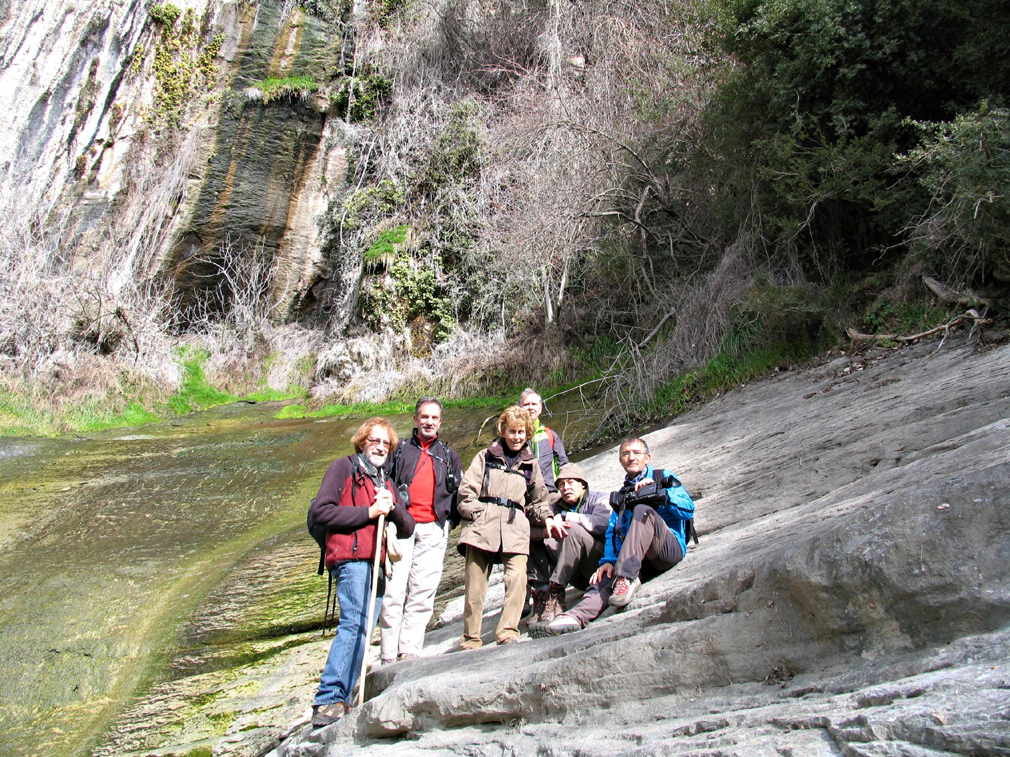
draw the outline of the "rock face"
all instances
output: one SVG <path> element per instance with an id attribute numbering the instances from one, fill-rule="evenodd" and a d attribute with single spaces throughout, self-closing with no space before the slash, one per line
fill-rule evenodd
<path id="1" fill-rule="evenodd" d="M 701 541 L 681 565 L 643 586 L 629 607 L 568 636 L 449 655 L 460 633 L 456 622 L 430 633 L 425 657 L 372 672 L 369 701 L 340 724 L 294 737 L 273 752 L 282 757 L 376 753 L 611 755 L 857 755 L 869 757 L 1010 754 L 1010 494 L 1010 347 L 977 352 L 972 345 L 931 344 L 840 359 L 826 366 L 744 386 L 646 436 L 656 463 L 675 469 L 696 500 Z M 614 489 L 622 476 L 613 450 L 581 463 L 595 489 Z M 490 640 L 495 619 L 484 621 Z"/>
<path id="2" fill-rule="evenodd" d="M 36 214 L 58 231 L 63 255 L 119 286 L 160 276 L 173 282 L 181 304 L 193 304 L 208 281 L 241 278 L 258 256 L 274 268 L 272 299 L 279 313 L 347 308 L 356 293 L 358 266 L 346 271 L 326 257 L 327 214 L 331 202 L 344 196 L 348 145 L 356 139 L 356 128 L 331 113 L 327 86 L 342 75 L 354 45 L 345 19 L 329 9 L 329 3 L 235 2 L 228 0 L 190 0 L 167 3 L 116 0 L 76 3 L 66 0 L 45 0 L 39 3 L 0 3 L 0 96 L 13 106 L 0 112 L 0 201 L 14 215 Z M 297 81 L 314 85 L 269 99 L 249 95 L 261 81 Z"/>

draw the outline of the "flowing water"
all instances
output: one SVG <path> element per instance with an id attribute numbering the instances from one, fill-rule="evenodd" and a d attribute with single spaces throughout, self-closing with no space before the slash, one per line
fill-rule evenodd
<path id="1" fill-rule="evenodd" d="M 144 728 L 126 729 L 110 742 L 106 731 L 141 694 L 159 683 L 233 666 L 293 642 L 320 623 L 318 552 L 305 532 L 305 508 L 330 460 L 350 452 L 350 439 L 362 419 L 276 420 L 277 405 L 251 405 L 239 403 L 160 425 L 59 439 L 0 439 L 0 755 L 118 754 L 145 749 Z M 441 437 L 458 449 L 465 465 L 489 439 L 492 422 L 480 433 L 482 423 L 495 408 L 447 411 Z M 577 414 L 548 422 L 569 437 L 579 425 Z M 399 434 L 410 434 L 410 416 L 389 417 Z M 167 722 L 163 728 L 183 729 L 182 720 Z"/>

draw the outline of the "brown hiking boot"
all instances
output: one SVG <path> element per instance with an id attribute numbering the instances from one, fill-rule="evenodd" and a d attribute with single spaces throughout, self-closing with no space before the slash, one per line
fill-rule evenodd
<path id="1" fill-rule="evenodd" d="M 566 611 L 565 594 L 564 588 L 556 584 L 551 584 L 547 592 L 547 596 L 544 609 L 540 617 L 540 620 L 548 623 L 555 619 L 558 615 Z"/>
<path id="2" fill-rule="evenodd" d="M 528 625 L 546 619 L 543 617 L 549 598 L 549 591 L 541 589 L 532 589 L 533 606 L 532 611 L 527 620 Z"/>

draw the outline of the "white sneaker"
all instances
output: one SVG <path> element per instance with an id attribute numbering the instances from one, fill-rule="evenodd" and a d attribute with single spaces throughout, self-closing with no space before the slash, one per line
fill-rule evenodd
<path id="1" fill-rule="evenodd" d="M 609 599 L 609 604 L 618 607 L 624 607 L 630 603 L 641 582 L 638 577 L 630 578 L 619 576 L 614 582 L 611 595 Z"/>

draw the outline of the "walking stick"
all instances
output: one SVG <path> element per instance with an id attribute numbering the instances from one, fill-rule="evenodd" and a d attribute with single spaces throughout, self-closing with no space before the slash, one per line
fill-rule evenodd
<path id="1" fill-rule="evenodd" d="M 385 515 L 379 515 L 377 529 L 376 547 L 372 571 L 372 576 L 364 639 L 365 649 L 362 660 L 359 682 L 358 707 L 364 703 L 365 684 L 368 652 L 374 627 L 373 622 L 373 615 L 377 597 L 378 579 L 378 572 L 381 565 L 381 554 L 384 538 Z"/>

